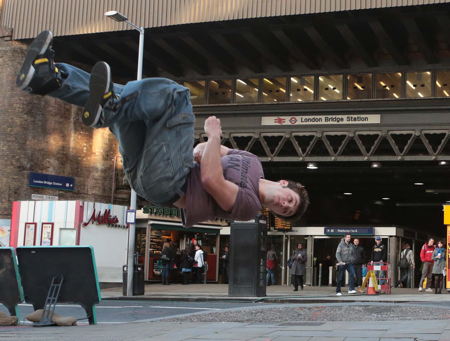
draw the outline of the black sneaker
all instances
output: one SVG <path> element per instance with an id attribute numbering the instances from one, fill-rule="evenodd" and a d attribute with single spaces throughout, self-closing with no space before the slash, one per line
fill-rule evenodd
<path id="1" fill-rule="evenodd" d="M 97 124 L 103 122 L 103 107 L 108 100 L 115 97 L 113 90 L 113 84 L 111 80 L 111 73 L 109 65 L 105 62 L 97 62 L 94 66 L 91 72 L 89 88 L 90 88 L 90 94 L 82 114 L 82 121 L 85 125 L 93 127 L 97 126 Z"/>
<path id="2" fill-rule="evenodd" d="M 54 52 L 51 47 L 53 36 L 52 32 L 48 31 L 43 31 L 33 40 L 28 49 L 24 62 L 16 79 L 16 85 L 21 89 L 31 93 L 43 95 L 55 90 L 61 86 L 61 77 L 59 72 L 54 63 Z"/>

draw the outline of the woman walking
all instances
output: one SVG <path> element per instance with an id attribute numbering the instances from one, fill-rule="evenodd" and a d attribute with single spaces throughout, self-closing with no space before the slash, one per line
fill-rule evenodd
<path id="1" fill-rule="evenodd" d="M 434 261 L 432 272 L 434 277 L 435 289 L 435 294 L 441 294 L 444 274 L 445 273 L 446 259 L 446 251 L 444 247 L 443 241 L 438 241 L 437 246 L 433 253 L 432 257 Z"/>

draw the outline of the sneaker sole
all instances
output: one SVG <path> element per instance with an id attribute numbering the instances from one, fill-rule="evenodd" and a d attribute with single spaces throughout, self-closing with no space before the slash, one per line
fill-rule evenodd
<path id="1" fill-rule="evenodd" d="M 16 84 L 20 89 L 25 90 L 29 85 L 35 73 L 35 69 L 33 65 L 34 60 L 40 55 L 44 54 L 49 47 L 53 39 L 53 34 L 49 31 L 43 31 L 35 38 L 29 47 L 23 64 L 16 79 Z"/>
<path id="2" fill-rule="evenodd" d="M 91 72 L 90 82 L 89 86 L 90 94 L 83 111 L 82 117 L 82 121 L 85 125 L 93 127 L 97 124 L 101 116 L 103 108 L 101 104 L 104 100 L 103 96 L 109 91 L 111 80 L 111 73 L 110 68 L 108 64 L 104 62 L 97 62 L 94 66 Z"/>

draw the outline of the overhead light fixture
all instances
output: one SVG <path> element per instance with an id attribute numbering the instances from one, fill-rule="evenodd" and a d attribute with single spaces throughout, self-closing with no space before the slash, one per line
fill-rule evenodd
<path id="1" fill-rule="evenodd" d="M 395 98 L 399 98 L 399 96 L 395 93 L 393 93 L 393 95 Z"/>
<path id="2" fill-rule="evenodd" d="M 242 98 L 245 96 L 241 94 L 237 92 L 236 91 L 236 95 Z"/>
<path id="3" fill-rule="evenodd" d="M 372 162 L 371 164 L 371 168 L 379 168 L 381 167 L 381 163 L 379 162 Z"/>
<path id="4" fill-rule="evenodd" d="M 447 164 L 447 162 L 445 161 L 440 161 L 439 164 L 440 165 L 442 166 Z"/>
<path id="5" fill-rule="evenodd" d="M 294 77 L 291 77 L 291 81 L 295 83 L 299 83 L 298 82 Z"/>
<path id="6" fill-rule="evenodd" d="M 124 22 L 128 20 L 128 18 L 122 14 L 117 11 L 106 11 L 104 15 L 108 17 L 117 22 Z"/>
<path id="7" fill-rule="evenodd" d="M 266 78 L 264 78 L 264 82 L 265 81 L 270 84 L 273 85 L 273 82 Z"/>
<path id="8" fill-rule="evenodd" d="M 355 82 L 354 85 L 360 90 L 364 90 L 362 86 Z"/>
<path id="9" fill-rule="evenodd" d="M 304 86 L 305 89 L 311 93 L 315 92 L 307 86 Z"/>
<path id="10" fill-rule="evenodd" d="M 283 88 L 279 88 L 280 91 L 284 93 L 286 93 L 286 90 Z"/>
<path id="11" fill-rule="evenodd" d="M 408 80 L 406 83 L 409 85 L 407 86 L 409 86 L 413 89 L 415 89 L 414 85 Z"/>
<path id="12" fill-rule="evenodd" d="M 439 81 L 436 81 L 436 84 L 438 87 L 442 87 Z"/>
<path id="13" fill-rule="evenodd" d="M 414 185 L 417 186 L 422 186 L 425 184 L 422 182 L 414 182 Z"/>
<path id="14" fill-rule="evenodd" d="M 386 201 L 391 199 L 388 197 L 384 197 L 381 199 Z"/>
<path id="15" fill-rule="evenodd" d="M 237 83 L 238 82 L 244 85 L 246 85 L 248 84 L 240 79 L 237 79 Z"/>
<path id="16" fill-rule="evenodd" d="M 326 101 L 327 99 L 323 97 L 320 97 L 321 100 Z"/>
<path id="17" fill-rule="evenodd" d="M 449 93 L 445 90 L 443 90 L 443 93 L 448 97 L 449 97 Z"/>
<path id="18" fill-rule="evenodd" d="M 352 192 L 344 192 L 343 194 L 347 196 L 351 196 L 352 194 Z"/>
<path id="19" fill-rule="evenodd" d="M 317 164 L 313 162 L 310 162 L 308 163 L 306 168 L 309 169 L 313 170 L 318 169 L 318 168 Z"/>
<path id="20" fill-rule="evenodd" d="M 418 94 L 420 97 L 424 97 L 423 94 L 422 95 L 419 91 Z"/>
<path id="21" fill-rule="evenodd" d="M 450 203 L 450 200 L 447 200 L 446 203 Z"/>

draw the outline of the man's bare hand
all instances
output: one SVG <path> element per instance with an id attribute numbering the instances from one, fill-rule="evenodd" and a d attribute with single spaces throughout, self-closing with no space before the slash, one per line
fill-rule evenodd
<path id="1" fill-rule="evenodd" d="M 205 122 L 204 127 L 205 132 L 208 137 L 208 138 L 213 137 L 218 137 L 220 138 L 222 134 L 221 124 L 220 119 L 219 119 L 214 116 L 211 116 L 207 118 Z"/>
<path id="2" fill-rule="evenodd" d="M 194 158 L 194 160 L 200 164 L 206 144 L 204 141 L 203 143 L 196 144 L 198 145 L 194 148 L 193 152 Z"/>

